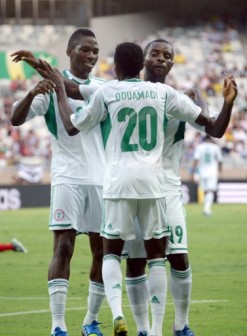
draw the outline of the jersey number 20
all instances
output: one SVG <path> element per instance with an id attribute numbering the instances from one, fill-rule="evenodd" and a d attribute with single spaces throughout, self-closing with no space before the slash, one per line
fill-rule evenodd
<path id="1" fill-rule="evenodd" d="M 119 111 L 118 116 L 118 122 L 125 122 L 128 117 L 128 123 L 121 142 L 121 148 L 123 152 L 135 151 L 139 151 L 139 145 L 143 149 L 147 151 L 151 151 L 156 145 L 157 141 L 157 113 L 155 109 L 151 107 L 143 107 L 138 114 L 134 109 L 130 108 L 124 108 Z M 131 137 L 136 127 L 138 127 L 139 143 L 134 144 L 130 142 Z"/>

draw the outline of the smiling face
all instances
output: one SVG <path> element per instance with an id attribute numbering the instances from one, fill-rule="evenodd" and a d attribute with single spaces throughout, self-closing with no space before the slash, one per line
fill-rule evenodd
<path id="1" fill-rule="evenodd" d="M 98 45 L 96 39 L 91 36 L 81 36 L 74 48 L 67 48 L 67 54 L 70 58 L 70 70 L 73 75 L 79 78 L 86 79 L 92 70 L 98 59 L 99 51 Z"/>
<path id="2" fill-rule="evenodd" d="M 147 50 L 145 56 L 145 63 L 144 61 L 145 70 L 144 79 L 153 82 L 160 82 L 164 83 L 166 76 L 169 72 L 173 65 L 174 52 L 172 47 L 169 43 L 165 42 L 159 42 L 155 41 L 150 44 Z"/>

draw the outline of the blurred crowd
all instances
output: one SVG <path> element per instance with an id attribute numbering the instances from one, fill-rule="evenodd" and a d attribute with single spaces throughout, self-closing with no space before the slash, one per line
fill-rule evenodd
<path id="1" fill-rule="evenodd" d="M 13 182 L 20 183 L 25 182 L 40 182 L 42 179 L 44 170 L 50 168 L 51 152 L 51 141 L 43 118 L 36 118 L 31 121 L 26 123 L 20 127 L 13 127 L 10 122 L 10 117 L 13 104 L 15 101 L 20 99 L 25 95 L 27 90 L 35 85 L 40 80 L 39 76 L 35 76 L 29 80 L 0 81 L 0 166 L 0 172 L 8 169 L 13 171 Z M 38 170 L 40 174 L 36 174 Z"/>
<path id="2" fill-rule="evenodd" d="M 223 22 L 220 18 L 215 18 L 209 22 L 190 27 L 175 26 L 166 27 L 140 41 L 134 41 L 145 47 L 147 43 L 156 38 L 163 38 L 172 43 L 175 51 L 174 66 L 167 78 L 166 83 L 181 91 L 194 87 L 199 88 L 208 101 L 209 109 L 213 114 L 219 111 L 223 101 L 222 94 L 222 87 L 224 76 L 230 73 L 234 75 L 238 86 L 238 94 L 229 126 L 223 138 L 218 140 L 223 152 L 225 164 L 232 167 L 246 163 L 247 159 L 247 64 L 246 60 L 247 46 L 247 40 L 243 34 L 239 34 L 238 30 L 232 22 Z M 23 96 L 28 88 L 34 85 L 40 79 L 35 76 L 30 80 L 0 81 L 0 169 L 6 167 L 17 166 L 23 158 L 30 158 L 30 162 L 39 158 L 42 165 L 49 167 L 51 157 L 50 138 L 44 122 L 43 118 L 37 118 L 19 128 L 11 126 L 9 120 L 13 102 Z M 186 131 L 183 165 L 191 161 L 195 145 L 201 141 L 203 135 L 197 132 L 188 125 Z M 113 61 L 113 55 L 100 59 L 94 73 L 95 75 L 109 79 L 114 78 Z"/>

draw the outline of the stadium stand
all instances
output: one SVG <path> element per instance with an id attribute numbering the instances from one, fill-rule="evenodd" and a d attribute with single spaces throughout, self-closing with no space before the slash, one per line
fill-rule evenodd
<path id="1" fill-rule="evenodd" d="M 238 28 L 236 22 L 224 22 L 220 17 L 215 17 L 209 22 L 200 22 L 193 26 L 180 26 L 175 24 L 165 27 L 137 42 L 143 47 L 150 41 L 156 38 L 164 38 L 172 43 L 176 54 L 174 67 L 166 82 L 180 91 L 196 85 L 202 90 L 209 103 L 210 110 L 218 111 L 222 103 L 221 91 L 223 77 L 228 73 L 233 73 L 237 81 L 239 93 L 233 110 L 233 114 L 230 124 L 224 137 L 218 141 L 222 148 L 224 156 L 225 176 L 231 178 L 247 178 L 246 164 L 247 158 L 247 66 L 246 58 L 247 48 L 246 39 Z M 9 118 L 13 101 L 22 97 L 27 88 L 32 86 L 40 79 L 36 74 L 24 80 L 5 78 L 0 79 L 0 166 L 1 178 L 0 183 L 10 183 L 20 161 L 24 157 L 29 155 L 23 153 L 22 144 L 31 132 L 38 140 L 38 145 L 34 154 L 29 149 L 30 156 L 36 156 L 40 157 L 45 168 L 43 182 L 49 182 L 49 170 L 51 154 L 49 136 L 42 118 L 37 118 L 19 129 L 13 128 L 9 122 Z M 0 25 L 0 41 L 1 49 L 6 51 L 22 49 L 37 50 L 37 43 L 40 50 L 46 51 L 50 49 L 51 44 L 58 45 L 60 41 L 74 30 L 75 26 L 56 26 L 50 25 L 40 26 L 24 25 L 20 26 Z M 183 177 L 187 179 L 190 159 L 196 142 L 201 140 L 201 134 L 197 134 L 191 127 L 187 127 L 186 132 L 184 156 L 183 161 Z M 110 79 L 114 77 L 112 53 L 101 58 L 95 70 L 95 75 Z M 33 146 L 33 141 L 26 141 L 26 146 Z"/>

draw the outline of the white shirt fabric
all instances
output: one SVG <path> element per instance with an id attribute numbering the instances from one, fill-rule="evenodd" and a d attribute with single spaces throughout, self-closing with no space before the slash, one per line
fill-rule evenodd
<path id="1" fill-rule="evenodd" d="M 186 123 L 175 118 L 171 118 L 167 123 L 167 126 L 165 136 L 165 145 L 163 155 L 164 177 L 164 186 L 166 190 L 180 190 L 181 188 L 180 164 L 183 153 L 184 147 L 184 132 L 185 134 Z M 205 127 L 197 124 L 189 122 L 191 126 L 204 133 L 205 133 Z"/>
<path id="2" fill-rule="evenodd" d="M 183 121 L 194 122 L 202 110 L 192 102 L 186 95 L 179 93 L 165 84 L 146 82 L 136 79 L 123 81 L 113 80 L 104 84 L 90 97 L 88 102 L 79 112 L 72 115 L 71 120 L 74 126 L 81 131 L 88 132 L 99 123 L 103 121 L 103 135 L 106 152 L 106 170 L 103 191 L 103 198 L 159 198 L 165 196 L 163 164 L 162 158 L 165 145 L 165 134 L 168 120 L 175 117 Z"/>

